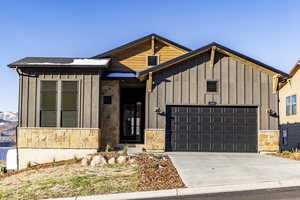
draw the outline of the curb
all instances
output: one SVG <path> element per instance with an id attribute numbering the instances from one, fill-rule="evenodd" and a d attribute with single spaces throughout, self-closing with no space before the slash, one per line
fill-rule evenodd
<path id="1" fill-rule="evenodd" d="M 171 197 L 185 196 L 192 195 L 211 194 L 215 193 L 232 192 L 249 191 L 253 190 L 270 189 L 300 186 L 300 179 L 295 179 L 291 180 L 275 181 L 271 181 L 256 183 L 249 184 L 229 185 L 210 186 L 200 187 L 195 187 L 185 188 L 166 190 L 153 191 L 141 192 L 123 193 L 113 194 L 102 195 L 88 196 L 84 196 L 67 198 L 49 199 L 47 200 L 124 200 L 145 199 Z"/>

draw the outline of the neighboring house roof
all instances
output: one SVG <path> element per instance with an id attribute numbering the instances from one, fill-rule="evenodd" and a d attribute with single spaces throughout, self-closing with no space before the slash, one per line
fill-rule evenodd
<path id="1" fill-rule="evenodd" d="M 172 45 L 187 52 L 191 51 L 192 50 L 188 48 L 172 41 L 165 38 L 156 34 L 153 33 L 148 35 L 133 41 L 118 47 L 100 54 L 92 57 L 90 58 L 102 58 L 108 56 L 112 53 L 125 49 L 129 47 L 133 46 L 150 39 L 153 37 L 155 37 L 157 39 Z"/>
<path id="2" fill-rule="evenodd" d="M 110 59 L 110 58 L 97 59 L 79 58 L 73 58 L 53 57 L 26 57 L 22 59 L 12 63 L 8 65 L 8 66 L 12 68 L 19 67 L 107 67 L 109 63 Z"/>
<path id="3" fill-rule="evenodd" d="M 286 73 L 275 68 L 265 64 L 259 61 L 233 50 L 223 46 L 215 42 L 213 42 L 209 44 L 198 49 L 192 51 L 183 55 L 161 64 L 150 68 L 146 70 L 142 71 L 137 74 L 138 77 L 141 78 L 145 77 L 149 72 L 156 72 L 166 68 L 183 61 L 188 59 L 205 52 L 210 51 L 215 46 L 216 50 L 227 55 L 232 56 L 238 57 L 244 60 L 248 61 L 264 68 L 268 70 L 282 75 L 286 77 L 290 76 Z"/>

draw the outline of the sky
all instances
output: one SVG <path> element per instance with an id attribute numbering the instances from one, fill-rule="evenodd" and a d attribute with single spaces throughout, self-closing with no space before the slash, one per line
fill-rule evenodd
<path id="1" fill-rule="evenodd" d="M 135 0 L 113 0 L 109 1 L 91 0 L 48 0 L 24 1 L 2 0 L 0 6 L 0 111 L 17 111 L 18 99 L 18 78 L 15 71 L 8 68 L 7 64 L 28 56 L 59 57 L 91 57 L 151 33 L 155 33 L 192 49 L 196 49 L 214 41 L 286 72 L 290 72 L 291 69 L 300 58 L 300 0 L 253 0 L 249 1 L 241 0 L 160 0 L 147 1 Z"/>

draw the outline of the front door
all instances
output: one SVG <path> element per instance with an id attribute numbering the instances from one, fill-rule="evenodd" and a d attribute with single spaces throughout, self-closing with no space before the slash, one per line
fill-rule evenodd
<path id="1" fill-rule="evenodd" d="M 145 98 L 145 89 L 143 88 L 123 88 L 121 94 L 121 107 L 122 111 L 121 116 L 121 132 L 120 130 L 121 136 L 120 134 L 121 143 L 143 143 L 144 118 L 144 112 L 145 104 L 144 106 Z"/>

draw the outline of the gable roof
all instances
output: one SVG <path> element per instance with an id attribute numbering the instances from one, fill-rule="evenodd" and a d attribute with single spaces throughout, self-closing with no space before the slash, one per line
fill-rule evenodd
<path id="1" fill-rule="evenodd" d="M 55 57 L 26 57 L 22 59 L 21 59 L 10 64 L 8 64 L 8 67 L 12 68 L 19 67 L 67 67 L 65 66 L 72 67 L 107 67 L 110 60 L 109 58 L 101 59 L 97 59 L 77 58 Z"/>
<path id="2" fill-rule="evenodd" d="M 238 57 L 249 62 L 257 65 L 268 70 L 286 77 L 290 76 L 288 74 L 275 68 L 247 56 L 238 52 L 221 45 L 215 42 L 213 42 L 209 44 L 200 48 L 187 53 L 181 56 L 177 57 L 159 65 L 155 66 L 143 71 L 139 72 L 138 72 L 137 76 L 141 79 L 151 72 L 156 72 L 188 59 L 205 52 L 210 51 L 215 46 L 216 50 L 222 53 L 233 56 Z"/>
<path id="3" fill-rule="evenodd" d="M 300 68 L 300 59 L 295 65 L 293 69 L 291 70 L 290 75 L 291 77 L 295 75 Z"/>
<path id="4" fill-rule="evenodd" d="M 187 52 L 189 52 L 192 50 L 188 48 L 172 41 L 165 38 L 154 33 L 148 35 L 133 41 L 118 47 L 100 54 L 92 57 L 90 58 L 102 58 L 107 56 L 111 54 L 112 53 L 125 49 L 129 47 L 133 46 L 150 39 L 153 37 L 155 37 L 157 39 L 172 45 Z"/>

